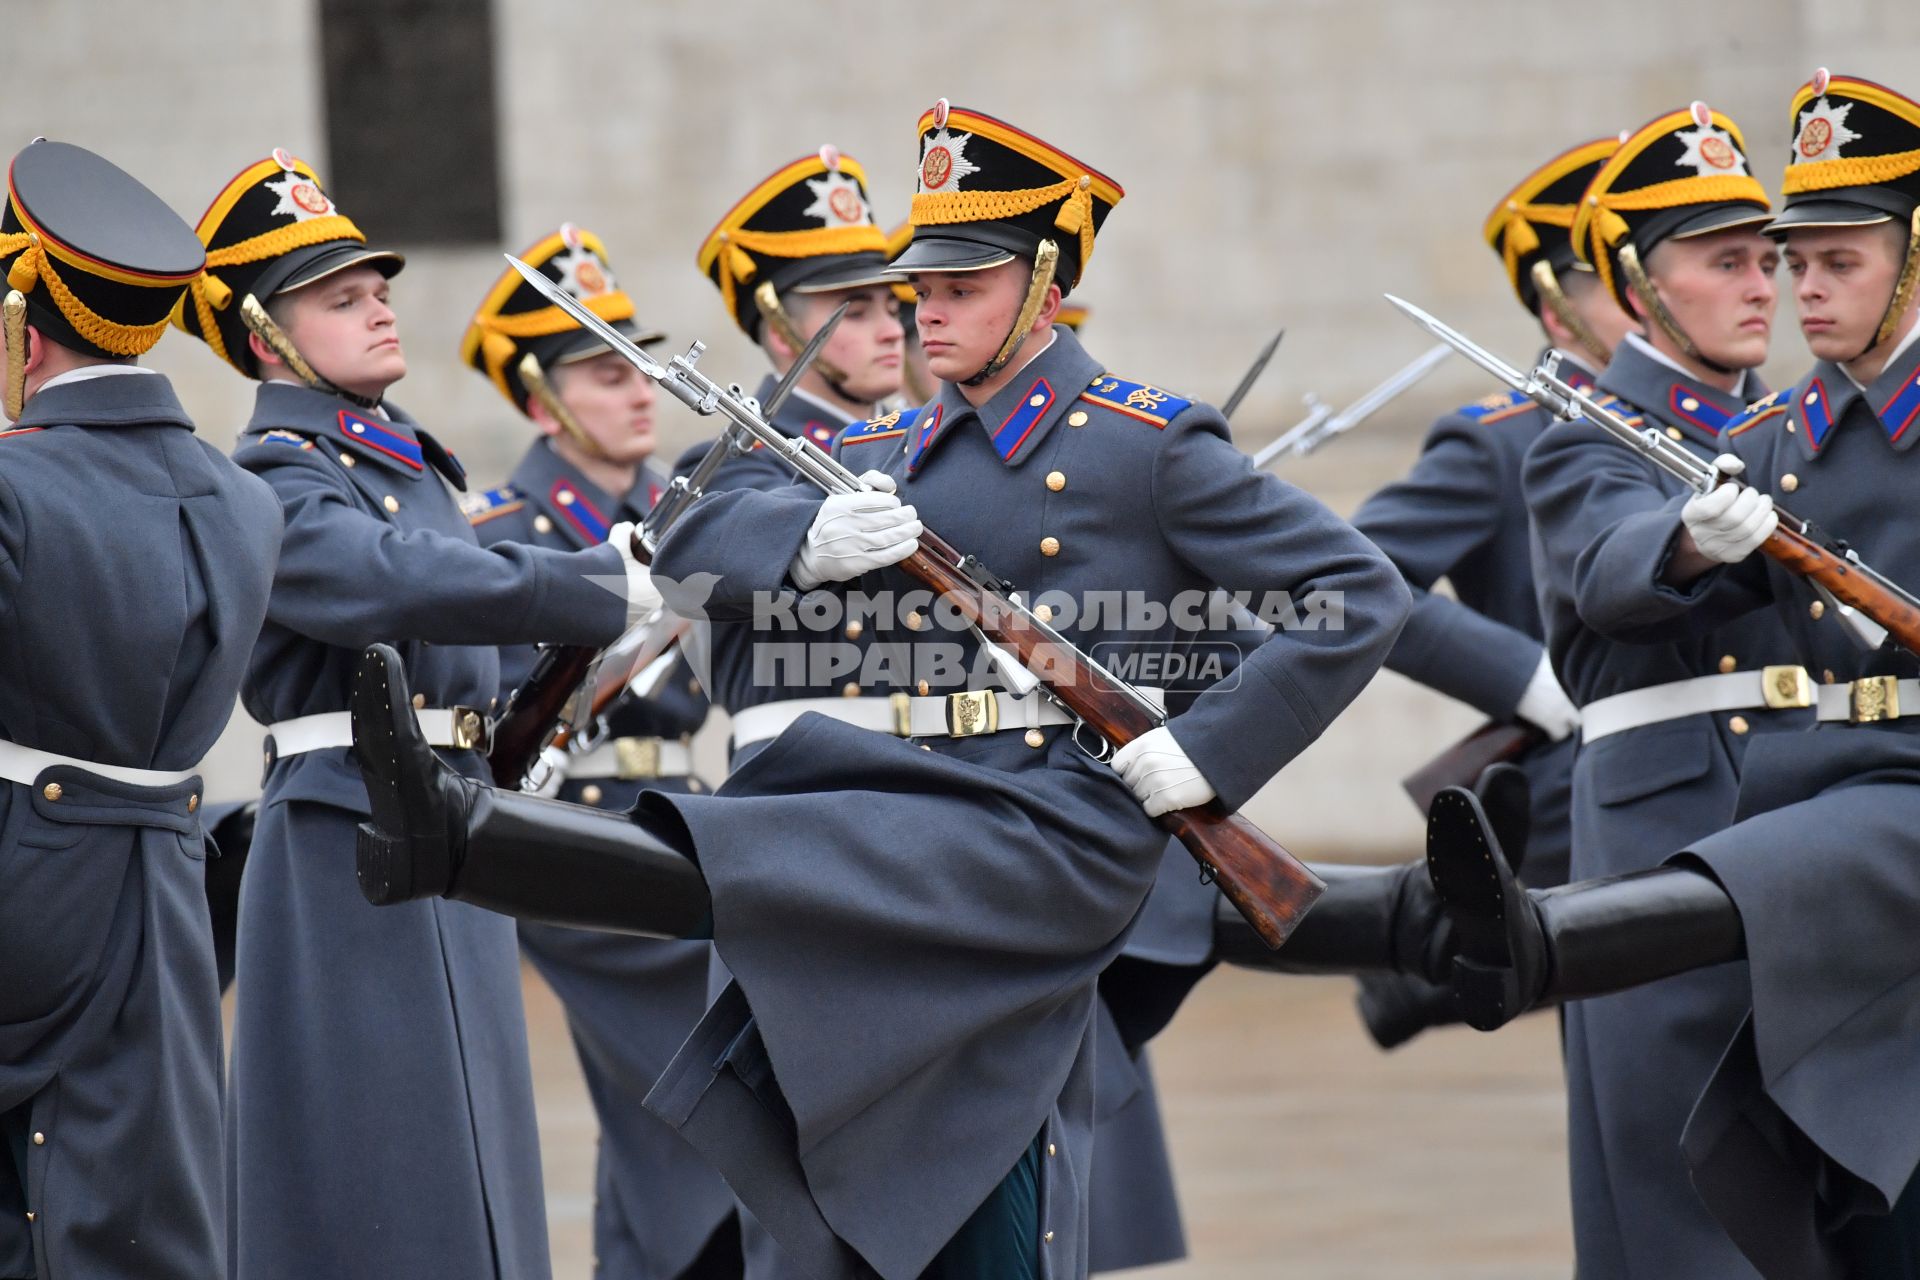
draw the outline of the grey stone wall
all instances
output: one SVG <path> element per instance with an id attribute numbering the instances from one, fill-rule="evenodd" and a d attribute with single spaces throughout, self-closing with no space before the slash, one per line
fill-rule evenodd
<path id="1" fill-rule="evenodd" d="M 601 232 L 644 315 L 680 340 L 708 340 L 710 370 L 749 382 L 760 366 L 692 265 L 701 236 L 740 193 L 779 165 L 830 140 L 867 165 L 880 218 L 903 218 L 911 188 L 916 115 L 939 96 L 1010 119 L 1107 171 L 1130 191 L 1103 234 L 1082 293 L 1096 313 L 1085 337 L 1115 371 L 1218 400 L 1276 324 L 1290 329 L 1279 358 L 1238 419 L 1251 446 L 1292 420 L 1303 391 L 1346 400 L 1422 349 L 1423 339 L 1378 300 L 1389 289 L 1420 302 L 1515 358 L 1530 353 L 1535 338 L 1478 237 L 1484 212 L 1517 177 L 1559 150 L 1701 96 L 1742 122 L 1763 179 L 1774 187 L 1788 138 L 1787 97 L 1816 64 L 1920 89 L 1920 23 L 1909 0 L 1626 0 L 1601 8 L 1508 0 L 1189 0 L 1179 5 L 1138 0 L 981 0 L 950 7 L 758 0 L 495 0 L 507 249 L 520 248 L 568 218 Z M 278 144 L 325 165 L 315 17 L 307 0 L 97 0 L 46 6 L 6 0 L 8 147 L 41 133 L 94 147 L 124 164 L 192 220 L 229 175 Z M 1395 781 L 1474 717 L 1386 675 L 1339 725 L 1256 802 L 1255 817 L 1299 847 L 1385 854 L 1416 842 L 1420 826 Z M 454 353 L 467 318 L 500 264 L 493 252 L 406 247 L 412 262 L 394 291 L 412 371 L 395 393 L 487 479 L 502 474 L 527 440 L 525 425 Z M 1409 462 L 1426 421 L 1488 386 L 1455 361 L 1359 434 L 1289 473 L 1343 512 Z M 154 354 L 213 439 L 228 443 L 249 409 L 251 389 L 191 340 L 175 335 Z M 250 726 L 215 768 L 215 794 L 242 792 L 255 783 Z M 1784 381 L 1807 358 L 1789 319 L 1779 328 L 1770 373 Z M 663 435 L 669 454 L 703 434 L 701 424 L 671 408 Z"/>

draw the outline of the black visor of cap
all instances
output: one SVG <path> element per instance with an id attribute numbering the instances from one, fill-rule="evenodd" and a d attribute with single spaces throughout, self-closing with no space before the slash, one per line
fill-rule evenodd
<path id="1" fill-rule="evenodd" d="M 1737 201 L 1701 206 L 1686 206 L 1661 212 L 1647 221 L 1631 238 L 1645 253 L 1664 240 L 1690 238 L 1744 226 L 1758 226 L 1771 220 L 1770 211 L 1752 203 Z"/>
<path id="2" fill-rule="evenodd" d="M 1904 222 L 1910 219 L 1917 202 L 1915 197 L 1894 188 L 1879 186 L 1862 186 L 1837 189 L 1814 196 L 1791 197 L 1784 208 L 1767 229 L 1770 234 L 1783 233 L 1795 227 L 1869 225 L 1892 220 Z"/>
<path id="3" fill-rule="evenodd" d="M 544 366 L 554 366 L 594 357 L 611 349 L 604 341 L 589 330 L 581 327 L 529 345 Z M 611 326 L 637 345 L 644 346 L 664 340 L 666 335 L 660 330 L 642 328 L 629 318 L 611 322 Z"/>
<path id="4" fill-rule="evenodd" d="M 1021 255 L 1031 256 L 1037 249 L 1037 244 L 1018 250 L 998 241 L 1001 237 L 989 238 L 987 233 L 993 230 L 986 224 L 972 224 L 967 227 L 968 235 L 932 234 L 924 230 L 917 232 L 912 242 L 891 264 L 890 277 L 897 279 L 919 272 L 943 272 L 980 270 L 999 265 Z"/>
<path id="5" fill-rule="evenodd" d="M 405 262 L 403 255 L 389 251 L 373 249 L 354 241 L 332 241 L 292 251 L 270 266 L 255 283 L 255 292 L 262 300 L 313 284 L 326 277 L 355 266 L 367 265 L 389 278 L 399 273 Z"/>
<path id="6" fill-rule="evenodd" d="M 772 274 L 777 291 L 810 294 L 886 283 L 894 278 L 883 253 L 872 252 L 857 253 L 796 260 L 790 269 Z"/>

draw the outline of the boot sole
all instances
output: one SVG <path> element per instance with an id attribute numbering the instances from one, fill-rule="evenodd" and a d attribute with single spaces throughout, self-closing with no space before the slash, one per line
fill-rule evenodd
<path id="1" fill-rule="evenodd" d="M 1434 888 L 1453 919 L 1461 951 L 1454 964 L 1454 987 L 1467 1022 L 1480 1030 L 1493 1030 L 1521 1012 L 1513 952 L 1509 938 L 1502 856 L 1477 799 L 1463 788 L 1451 787 L 1437 794 L 1428 815 L 1428 869 Z"/>

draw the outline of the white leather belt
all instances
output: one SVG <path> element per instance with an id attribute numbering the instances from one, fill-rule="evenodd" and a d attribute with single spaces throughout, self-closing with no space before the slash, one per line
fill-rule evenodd
<path id="1" fill-rule="evenodd" d="M 57 766 L 71 767 L 111 780 L 137 786 L 158 787 L 174 786 L 195 779 L 196 771 L 163 771 L 102 764 L 26 747 L 0 740 L 0 779 L 30 786 L 45 769 Z"/>
<path id="2" fill-rule="evenodd" d="M 597 779 L 642 780 L 686 777 L 692 773 L 691 749 L 684 741 L 654 737 L 621 737 L 608 740 L 587 751 L 567 757 L 564 769 L 567 778 L 578 781 Z"/>
<path id="3" fill-rule="evenodd" d="M 324 749 L 351 747 L 352 743 L 351 712 L 341 711 L 303 716 L 272 724 L 268 728 L 271 754 L 277 759 Z M 421 731 L 434 748 L 488 750 L 490 727 L 480 712 L 469 707 L 418 709 L 414 713 Z"/>
<path id="4" fill-rule="evenodd" d="M 1581 708 L 1581 741 L 1588 742 L 1627 730 L 1702 713 L 1744 710 L 1779 710 L 1812 707 L 1814 686 L 1804 668 L 1798 666 L 1771 666 L 1758 670 L 1737 671 L 1650 686 L 1599 699 Z"/>
<path id="5" fill-rule="evenodd" d="M 1858 679 L 1846 684 L 1824 685 L 1818 687 L 1817 718 L 1822 722 L 1873 723 L 1920 715 L 1920 680 L 1881 676 Z"/>
<path id="6" fill-rule="evenodd" d="M 778 736 L 809 711 L 866 729 L 904 738 L 962 737 L 1073 724 L 1075 719 L 1055 702 L 1036 691 L 1023 697 L 1000 691 L 967 691 L 943 696 L 833 697 L 786 700 L 747 708 L 733 715 L 733 744 L 736 749 Z M 1158 704 L 1163 699 L 1160 688 L 1137 686 L 1138 691 Z"/>

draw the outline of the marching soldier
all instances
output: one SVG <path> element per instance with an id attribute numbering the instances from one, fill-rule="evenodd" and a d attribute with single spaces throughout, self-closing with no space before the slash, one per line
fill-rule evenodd
<path id="1" fill-rule="evenodd" d="M 1160 863 L 1166 834 L 1150 817 L 1213 799 L 1235 808 L 1310 740 L 1377 670 L 1409 604 L 1398 575 L 1370 544 L 1304 494 L 1252 468 L 1211 408 L 1109 373 L 1053 321 L 1063 291 L 1078 283 L 1119 187 L 1061 151 L 994 119 L 940 103 L 923 117 L 915 242 L 898 264 L 920 293 L 919 325 L 941 391 L 929 406 L 848 429 L 835 448 L 872 487 L 823 499 L 816 491 L 731 489 L 696 502 L 659 549 L 661 582 L 708 574 L 707 615 L 748 619 L 760 599 L 826 602 L 861 591 L 911 589 L 897 570 L 927 523 L 1027 590 L 1077 645 L 1177 643 L 1166 609 L 1218 586 L 1343 600 L 1342 628 L 1284 627 L 1224 683 L 1102 764 L 1074 745 L 1068 719 L 1037 695 L 1000 691 L 970 634 L 941 631 L 935 610 L 914 608 L 898 626 L 909 656 L 955 645 L 956 667 L 924 665 L 926 686 L 901 690 L 877 667 L 851 697 L 773 704 L 735 722 L 742 762 L 716 796 L 643 796 L 634 827 L 541 801 L 476 788 L 432 765 L 393 712 L 406 688 L 383 653 L 358 690 L 375 822 L 361 848 L 370 897 L 477 892 L 495 906 L 609 919 L 612 882 L 631 924 L 697 929 L 706 914 L 734 979 L 648 1101 L 709 1156 L 796 1263 L 822 1276 L 1082 1275 L 1087 1270 L 1085 1200 L 1093 1106 L 1094 981 L 1121 948 Z M 1132 594 L 1148 623 L 1070 609 L 1096 592 Z M 570 864 L 599 866 L 597 880 L 540 868 L 561 823 Z"/>
<path id="2" fill-rule="evenodd" d="M 1920 873 L 1911 857 L 1920 755 L 1906 715 L 1920 691 L 1913 641 L 1877 643 L 1808 580 L 1755 553 L 1780 524 L 1772 499 L 1840 537 L 1868 564 L 1908 579 L 1918 547 L 1910 523 L 1895 517 L 1912 486 L 1908 427 L 1920 417 L 1920 320 L 1914 297 L 1920 266 L 1920 103 L 1875 83 L 1820 71 L 1794 95 L 1785 207 L 1768 231 L 1783 240 L 1803 332 L 1817 359 L 1809 375 L 1731 420 L 1721 437 L 1720 470 L 1746 481 L 1670 503 L 1645 523 L 1649 551 L 1634 577 L 1588 598 L 1595 624 L 1629 636 L 1723 630 L 1726 619 L 1766 606 L 1807 673 L 1814 672 L 1816 732 L 1756 738 L 1742 763 L 1738 825 L 1688 838 L 1670 867 L 1532 902 L 1466 871 L 1475 835 L 1435 842 L 1435 873 L 1473 928 L 1469 949 L 1488 982 L 1467 991 L 1491 1015 L 1545 998 L 1568 998 L 1743 955 L 1750 1016 L 1731 1027 L 1686 1126 L 1683 1147 L 1694 1185 L 1741 1250 L 1768 1277 L 1915 1275 L 1917 1205 L 1885 1218 L 1920 1164 L 1920 1119 L 1913 1110 L 1914 920 L 1920 917 Z"/>
<path id="3" fill-rule="evenodd" d="M 668 1280 L 739 1274 L 739 1243 L 731 1194 L 715 1172 L 676 1135 L 643 1109 L 644 1096 L 706 1008 L 709 943 L 641 939 L 521 922 L 520 946 L 562 1001 L 600 1125 L 593 1235 L 598 1274 L 620 1280 Z M 640 521 L 665 490 L 667 479 L 649 464 L 654 446 L 653 383 L 507 269 L 492 287 L 462 339 L 462 354 L 541 432 L 506 484 L 462 502 L 482 546 L 509 541 L 573 552 L 599 545 L 615 523 Z M 676 661 L 656 683 L 658 697 L 623 696 L 608 713 L 601 742 L 560 762 L 559 799 L 621 813 L 631 807 L 643 788 L 695 790 L 688 739 L 706 717 L 707 703 L 684 664 Z M 634 302 L 615 279 L 599 236 L 568 223 L 520 255 L 639 344 L 660 341 L 664 334 L 636 323 Z M 528 676 L 537 651 L 527 645 L 501 649 L 503 697 Z"/>
<path id="4" fill-rule="evenodd" d="M 455 770 L 484 777 L 485 716 L 500 686 L 495 645 L 536 640 L 603 645 L 657 601 L 620 525 L 605 545 L 570 553 L 510 544 L 480 549 L 448 486 L 465 487 L 460 464 L 385 393 L 407 368 L 386 294 L 400 257 L 370 247 L 305 164 L 282 151 L 245 169 L 222 189 L 197 228 L 211 267 L 180 310 L 180 324 L 260 388 L 236 458 L 278 494 L 289 535 L 243 693 L 248 712 L 268 726 L 265 787 L 241 899 L 230 1119 L 233 1274 L 240 1279 L 296 1275 L 545 1277 L 549 1264 L 514 932 L 509 922 L 444 903 L 378 913 L 365 908 L 350 866 L 354 826 L 365 814 L 365 791 L 350 744 L 347 683 L 359 650 L 379 639 L 404 645 L 419 687 L 418 724 Z"/>
<path id="5" fill-rule="evenodd" d="M 1354 517 L 1355 525 L 1393 558 L 1415 591 L 1416 606 L 1387 665 L 1502 722 L 1521 721 L 1538 729 L 1542 740 L 1518 759 L 1532 796 L 1525 882 L 1543 887 L 1566 881 L 1569 793 L 1578 714 L 1553 673 L 1534 591 L 1528 514 L 1520 491 L 1521 461 L 1552 418 L 1531 400 L 1501 393 L 1446 415 L 1429 432 L 1412 472 L 1368 498 Z M 1620 144 L 1611 136 L 1574 147 L 1530 174 L 1493 208 L 1484 231 L 1522 305 L 1538 320 L 1567 380 L 1588 388 L 1632 323 L 1589 266 L 1577 261 L 1567 230 L 1588 183 Z M 1430 1026 L 1458 1020 L 1450 987 L 1403 974 L 1362 977 L 1362 1017 L 1381 1046 L 1390 1048 Z M 1451 597 L 1430 590 L 1444 576 L 1454 589 Z"/>
<path id="6" fill-rule="evenodd" d="M 37 140 L 12 159 L 0 229 L 6 430 L 0 430 L 0 695 L 0 1134 L 0 1274 L 58 1280 L 136 1276 L 199 1280 L 225 1272 L 225 1189 L 221 1163 L 221 1020 L 204 876 L 207 855 L 201 778 L 192 771 L 225 726 L 266 607 L 280 536 L 280 513 L 268 488 L 200 441 L 166 378 L 135 363 L 165 333 L 169 314 L 206 259 L 190 229 L 148 189 L 102 158 L 69 144 Z"/>
<path id="7" fill-rule="evenodd" d="M 1537 584 L 1555 671 L 1581 709 L 1581 743 L 1573 774 L 1572 876 L 1582 879 L 1642 870 L 1691 840 L 1719 831 L 1733 820 L 1741 759 L 1754 736 L 1805 728 L 1806 714 L 1780 706 L 1763 670 L 1787 653 L 1786 637 L 1773 620 L 1759 616 L 1684 642 L 1638 645 L 1594 629 L 1594 598 L 1628 587 L 1643 570 L 1634 557 L 1653 554 L 1646 533 L 1682 486 L 1588 422 L 1550 426 L 1530 450 L 1522 477 L 1538 543 Z M 1575 250 L 1636 321 L 1596 383 L 1609 400 L 1703 458 L 1714 455 L 1718 430 L 1761 391 L 1753 371 L 1766 357 L 1774 306 L 1776 249 L 1759 231 L 1769 215 L 1767 195 L 1748 167 L 1739 129 L 1729 118 L 1698 102 L 1649 122 L 1624 139 L 1587 186 L 1570 229 Z M 1749 1270 L 1694 1191 L 1676 1145 L 1690 1108 L 1747 1008 L 1745 972 L 1729 965 L 1608 999 L 1568 1006 L 1565 1015 L 1571 1179 L 1577 1259 L 1583 1274 L 1608 1276 L 1741 1275 Z"/>

